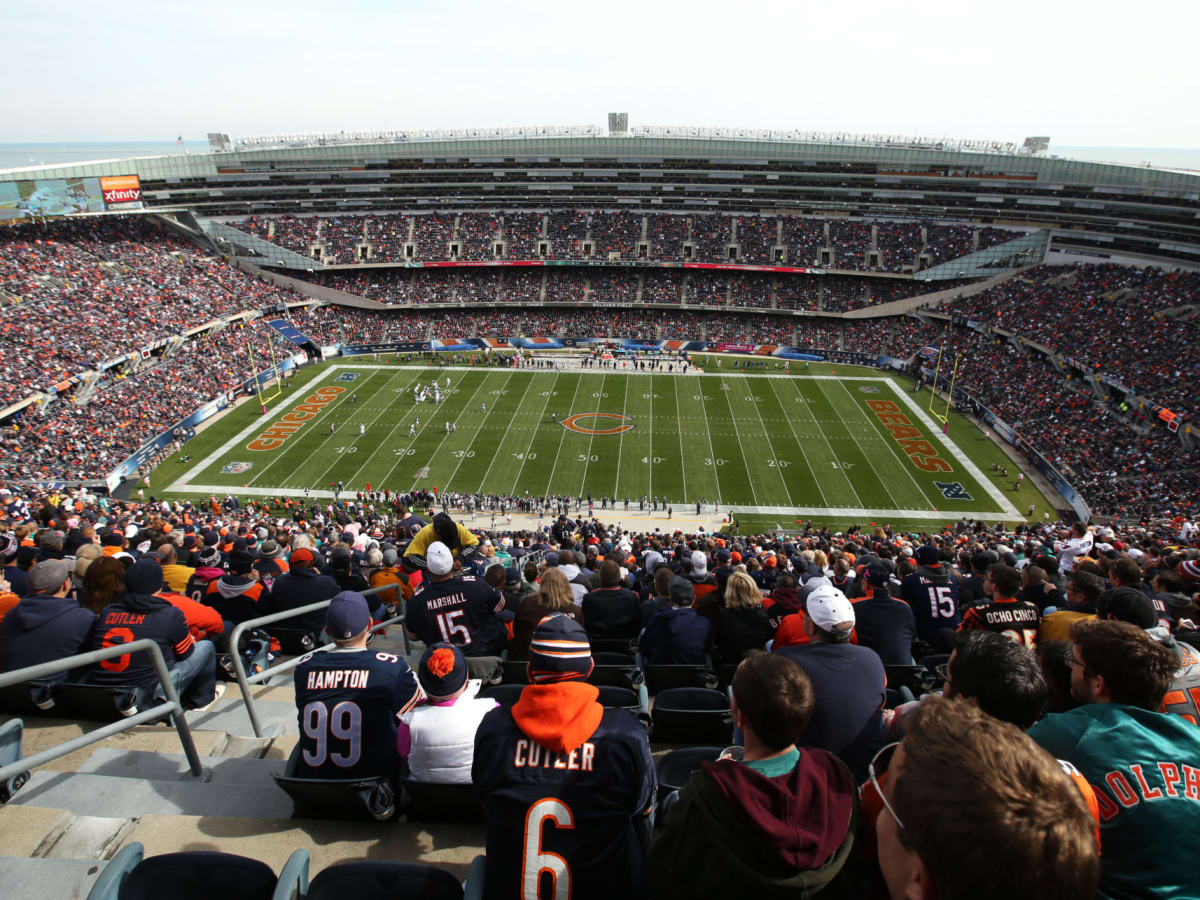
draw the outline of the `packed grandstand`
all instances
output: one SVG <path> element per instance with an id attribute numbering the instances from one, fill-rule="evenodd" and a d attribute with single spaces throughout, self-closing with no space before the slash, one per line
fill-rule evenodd
<path id="1" fill-rule="evenodd" d="M 960 845 L 964 827 L 991 833 L 1007 816 L 1038 818 L 1029 828 L 1054 837 L 1012 850 L 995 871 L 1010 887 L 987 896 L 1200 897 L 1195 866 L 1157 869 L 1143 829 L 1195 828 L 1200 672 L 1200 273 L 1193 261 L 1196 176 L 1071 168 L 1008 151 L 847 147 L 806 162 L 797 146 L 747 139 L 722 159 L 703 139 L 639 154 L 635 138 L 562 137 L 553 162 L 527 137 L 426 143 L 249 142 L 189 161 L 109 162 L 52 177 L 134 178 L 141 201 L 99 216 L 27 217 L 0 225 L 0 673 L 87 651 L 105 652 L 135 636 L 155 636 L 172 666 L 211 777 L 175 789 L 195 760 L 118 751 L 7 781 L 1 812 L 39 839 L 12 857 L 56 855 L 94 861 L 130 845 L 248 852 L 278 870 L 298 847 L 322 865 L 346 858 L 421 859 L 490 896 L 898 896 L 888 849 L 901 846 L 935 871 L 942 897 L 975 896 L 971 876 L 936 848 Z M 1054 495 L 1057 517 L 739 528 L 736 508 L 681 524 L 643 506 L 619 526 L 610 498 L 441 493 L 377 484 L 334 484 L 333 497 L 169 492 L 151 476 L 161 460 L 187 460 L 196 425 L 327 359 L 452 354 L 509 365 L 538 349 L 713 354 L 735 367 L 749 361 L 842 363 L 897 373 L 935 390 Z M 89 660 L 89 669 L 0 686 L 0 709 L 72 734 L 152 704 L 158 677 L 147 666 L 138 685 L 121 680 L 130 655 Z M 410 784 L 331 748 L 357 730 L 306 650 L 388 620 L 353 687 L 401 668 L 385 756 L 397 747 Z M 572 804 L 599 793 L 633 825 L 602 854 L 496 828 L 530 778 L 585 771 L 592 778 L 540 813 L 548 833 L 571 827 Z M 1109 700 L 1123 710 L 1114 728 L 1167 720 L 1152 764 L 1056 724 Z M 580 743 L 545 744 L 508 733 L 489 711 L 512 703 L 511 732 L 535 702 L 596 716 Z M 761 776 L 782 758 L 813 785 L 804 816 L 727 769 L 742 759 Z M 745 200 L 716 187 L 760 155 L 761 175 L 793 188 L 787 204 Z M 465 744 L 431 741 L 429 710 L 449 722 L 459 697 L 482 705 Z M 625 180 L 678 178 L 694 204 L 641 203 Z M 97 865 L 20 870 L 70 893 L 97 882 Z M 182 631 L 110 636 L 149 610 L 175 610 Z M 994 782 L 1017 808 L 964 816 L 961 798 Z M 636 715 L 616 722 L 574 691 L 587 677 Z M 50 643 L 32 605 L 68 604 L 73 618 Z M 542 188 L 558 177 L 587 184 L 570 202 L 549 204 Z M 267 694 L 237 670 L 302 659 L 292 671 L 264 675 Z M 160 751 L 162 726 L 129 735 L 128 752 Z M 1045 192 L 1080 202 L 1059 217 L 1027 202 Z M 394 196 L 363 200 L 354 179 L 373 172 Z M 588 762 L 596 746 L 622 746 L 619 764 Z M 316 602 L 333 605 L 262 624 L 258 619 Z M 43 836 L 43 808 L 73 817 Z M 379 832 L 378 820 L 403 817 L 418 830 Z M 891 192 L 854 205 L 861 181 Z M 499 758 L 535 774 L 507 782 Z M 420 790 L 476 784 L 480 795 Z M 1066 874 L 1051 888 L 1040 874 L 1058 864 Z M 454 179 L 440 196 L 420 180 Z M 722 851 L 697 855 L 696 833 Z"/>

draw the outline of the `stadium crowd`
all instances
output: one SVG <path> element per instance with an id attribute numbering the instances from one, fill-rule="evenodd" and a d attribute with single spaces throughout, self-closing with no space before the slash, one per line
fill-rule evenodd
<path id="1" fill-rule="evenodd" d="M 503 259 L 639 259 L 777 265 L 776 248 L 787 248 L 787 266 L 820 266 L 819 251 L 826 248 L 834 252 L 831 268 L 893 272 L 913 271 L 919 253 L 935 265 L 1014 238 L 1014 233 L 995 228 L 910 221 L 903 222 L 805 218 L 786 216 L 740 216 L 569 210 L 548 212 L 395 214 L 327 217 L 251 217 L 231 225 L 309 257 L 313 247 L 323 247 L 327 263 L 340 264 L 451 260 L 488 260 L 496 258 L 496 243 L 504 243 Z M 369 244 L 369 258 L 360 255 L 363 244 Z M 872 249 L 880 252 L 874 263 L 867 256 Z M 457 243 L 457 257 L 450 249 Z"/>
<path id="2" fill-rule="evenodd" d="M 321 700 L 363 703 L 362 753 L 335 766 L 312 748 L 345 733 L 337 722 L 310 724 L 302 734 L 307 778 L 391 778 L 474 785 L 486 814 L 487 877 L 491 892 L 520 884 L 522 823 L 552 797 L 567 798 L 573 829 L 548 828 L 539 842 L 588 895 L 669 897 L 783 895 L 819 886 L 827 896 L 912 898 L 1133 896 L 1181 898 L 1200 891 L 1200 849 L 1185 837 L 1200 827 L 1200 706 L 1200 526 L 1186 516 L 1123 528 L 1036 523 L 1009 531 L 964 519 L 921 534 L 880 524 L 839 531 L 802 524 L 791 533 L 747 534 L 732 523 L 718 532 L 631 531 L 563 513 L 539 530 L 469 528 L 427 493 L 398 495 L 378 485 L 340 500 L 127 501 L 75 491 L 0 489 L 0 669 L 10 671 L 103 645 L 111 622 L 158 641 L 187 705 L 204 709 L 222 694 L 230 629 L 252 618 L 329 599 L 328 611 L 285 620 L 315 644 L 324 629 L 339 648 L 303 659 L 295 677 L 298 711 L 315 695 L 311 673 L 372 657 L 370 683 L 339 681 Z M 626 710 L 601 710 L 591 678 L 597 646 L 629 645 L 647 679 L 663 666 L 728 680 L 732 702 L 723 725 L 734 746 L 691 763 L 675 784 L 656 778 L 646 731 Z M 415 672 L 392 655 L 363 652 L 370 623 L 404 607 L 409 635 L 425 645 Z M 154 690 L 141 663 L 120 671 L 97 665 L 74 677 L 128 692 L 129 704 L 142 706 Z M 529 678 L 515 705 L 501 707 L 469 679 L 500 680 L 504 649 Z M 433 613 L 460 622 L 449 634 Z M 391 590 L 366 599 L 367 585 Z"/>

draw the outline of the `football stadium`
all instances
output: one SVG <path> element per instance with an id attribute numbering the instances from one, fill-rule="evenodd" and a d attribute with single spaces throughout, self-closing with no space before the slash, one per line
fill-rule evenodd
<path id="1" fill-rule="evenodd" d="M 650 125 L 610 112 L 603 124 L 309 131 L 182 138 L 151 153 L 75 152 L 0 169 L 0 852 L 0 895 L 13 898 L 542 898 L 1200 898 L 1200 169 L 1073 158 L 1039 135 L 1015 141 L 836 130 Z"/>

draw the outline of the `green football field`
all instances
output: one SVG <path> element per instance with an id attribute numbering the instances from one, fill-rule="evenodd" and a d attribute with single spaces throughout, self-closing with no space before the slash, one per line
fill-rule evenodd
<path id="1" fill-rule="evenodd" d="M 1044 499 L 1025 484 L 1019 490 L 990 472 L 992 461 L 1009 461 L 972 425 L 953 416 L 948 436 L 914 397 L 889 375 L 859 368 L 837 374 L 752 375 L 725 371 L 686 375 L 381 364 L 340 360 L 303 369 L 268 406 L 266 417 L 252 400 L 213 422 L 183 448 L 188 461 L 172 455 L 152 475 L 154 494 L 256 497 L 303 496 L 332 497 L 331 483 L 341 481 L 350 496 L 367 487 L 402 492 L 417 488 L 512 495 L 588 495 L 630 498 L 634 509 L 641 496 L 664 498 L 680 513 L 694 513 L 697 500 L 721 510 L 785 520 L 947 522 L 962 515 L 992 521 L 1017 521 L 1031 501 L 1044 508 Z M 442 403 L 414 401 L 413 386 L 429 386 L 435 376 L 443 392 Z"/>

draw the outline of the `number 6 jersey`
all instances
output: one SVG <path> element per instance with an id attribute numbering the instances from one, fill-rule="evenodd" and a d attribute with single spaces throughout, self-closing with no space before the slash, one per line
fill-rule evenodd
<path id="1" fill-rule="evenodd" d="M 362 648 L 353 648 L 314 652 L 305 657 L 295 669 L 294 682 L 300 730 L 301 774 L 329 778 L 351 778 L 390 775 L 399 763 L 396 749 L 397 717 L 413 708 L 423 697 L 414 674 L 401 656 Z"/>
<path id="2" fill-rule="evenodd" d="M 639 895 L 643 848 L 635 822 L 643 822 L 656 792 L 656 779 L 645 731 L 633 716 L 621 709 L 598 709 L 596 688 L 583 682 L 526 686 L 516 707 L 495 709 L 485 717 L 476 734 L 472 776 L 486 816 L 486 898 L 542 900 L 634 897 Z"/>

